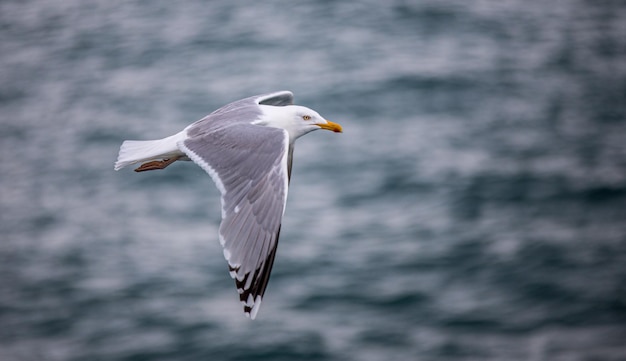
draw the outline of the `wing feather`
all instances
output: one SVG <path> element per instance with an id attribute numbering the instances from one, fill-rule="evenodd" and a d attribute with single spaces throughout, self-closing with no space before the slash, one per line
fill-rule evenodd
<path id="1" fill-rule="evenodd" d="M 217 185 L 221 193 L 222 213 L 222 221 L 219 229 L 220 241 L 224 249 L 224 255 L 229 265 L 229 270 L 235 281 L 246 314 L 255 319 L 268 282 L 275 256 L 286 199 L 290 158 L 288 135 L 284 130 L 243 123 L 234 123 L 228 126 L 215 128 L 211 131 L 194 131 L 193 135 L 178 144 L 179 148 L 193 161 L 207 171 Z M 272 102 L 280 104 L 294 100 L 290 92 L 280 92 L 263 98 L 257 98 L 257 102 Z"/>

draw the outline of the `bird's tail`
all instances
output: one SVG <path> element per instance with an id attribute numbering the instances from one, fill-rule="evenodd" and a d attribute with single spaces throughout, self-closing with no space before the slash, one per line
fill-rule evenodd
<path id="1" fill-rule="evenodd" d="M 171 158 L 183 155 L 177 145 L 178 141 L 186 139 L 186 132 L 184 131 L 174 135 L 163 139 L 143 141 L 131 140 L 127 140 L 122 143 L 117 160 L 114 166 L 115 171 L 121 169 L 129 165 L 141 162 Z"/>

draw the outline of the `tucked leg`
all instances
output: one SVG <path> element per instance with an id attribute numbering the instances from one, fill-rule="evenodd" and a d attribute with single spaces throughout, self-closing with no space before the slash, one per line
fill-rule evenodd
<path id="1" fill-rule="evenodd" d="M 139 167 L 135 169 L 136 172 L 140 172 L 154 170 L 163 169 L 165 168 L 180 158 L 180 156 L 177 156 L 172 158 L 147 162 L 143 164 Z"/>

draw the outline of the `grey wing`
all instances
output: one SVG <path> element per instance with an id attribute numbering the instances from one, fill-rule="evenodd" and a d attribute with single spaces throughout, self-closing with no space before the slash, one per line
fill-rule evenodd
<path id="1" fill-rule="evenodd" d="M 257 104 L 270 105 L 277 106 L 294 105 L 294 98 L 293 94 L 289 91 L 280 91 L 278 92 L 270 93 L 254 97 Z"/>
<path id="2" fill-rule="evenodd" d="M 190 137 L 199 136 L 215 131 L 226 126 L 231 126 L 238 123 L 249 124 L 259 119 L 262 114 L 259 104 L 267 105 L 280 106 L 292 105 L 294 100 L 293 94 L 286 90 L 277 92 L 254 96 L 242 99 L 228 104 L 218 109 L 187 127 L 187 132 Z"/>
<path id="3" fill-rule="evenodd" d="M 188 138 L 178 145 L 182 151 L 210 174 L 221 193 L 222 213 L 222 220 L 219 231 L 219 236 L 231 274 L 235 281 L 245 313 L 254 319 L 257 313 L 268 282 L 275 255 L 288 189 L 289 142 L 287 133 L 283 130 L 247 124 L 238 124 L 200 136 Z"/>

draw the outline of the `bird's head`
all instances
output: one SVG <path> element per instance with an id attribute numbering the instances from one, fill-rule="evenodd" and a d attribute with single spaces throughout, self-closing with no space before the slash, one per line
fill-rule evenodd
<path id="1" fill-rule="evenodd" d="M 289 133 L 290 140 L 294 142 L 297 138 L 314 130 L 321 129 L 330 130 L 336 132 L 342 132 L 342 127 L 338 124 L 327 120 L 320 115 L 315 111 L 307 107 L 295 105 L 279 106 L 273 106 L 261 105 L 264 114 L 262 121 L 257 124 L 284 129 Z"/>

